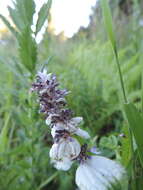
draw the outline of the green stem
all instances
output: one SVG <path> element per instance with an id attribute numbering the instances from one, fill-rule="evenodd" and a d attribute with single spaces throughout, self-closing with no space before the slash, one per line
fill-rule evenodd
<path id="1" fill-rule="evenodd" d="M 142 63 L 143 55 L 143 44 L 141 41 L 140 48 L 140 60 L 139 61 L 141 65 L 141 101 L 142 115 L 143 113 L 143 67 Z M 139 36 L 140 34 L 140 40 L 141 38 L 141 32 L 143 31 L 142 29 L 140 33 Z"/>
<path id="2" fill-rule="evenodd" d="M 142 70 L 141 77 L 141 101 L 142 103 L 141 102 L 142 106 L 142 115 L 143 113 L 143 72 Z"/>
<path id="3" fill-rule="evenodd" d="M 129 127 L 128 131 L 129 130 L 130 143 L 132 155 L 132 162 L 131 160 L 132 164 L 132 190 L 135 190 L 136 188 L 136 184 L 134 183 L 135 177 L 135 164 L 134 159 L 135 161 L 134 157 L 134 153 L 133 142 L 133 135 L 131 130 Z M 118 69 L 120 80 L 122 90 L 124 99 L 124 102 L 125 104 L 129 102 L 128 101 L 126 95 L 124 84 L 123 78 L 120 65 L 119 61 L 118 54 L 116 46 L 115 45 L 114 50 L 115 56 Z"/>
<path id="4" fill-rule="evenodd" d="M 46 180 L 39 186 L 37 190 L 39 190 L 43 188 L 45 186 L 49 184 L 52 180 L 58 176 L 59 172 L 58 171 L 56 172 Z"/>

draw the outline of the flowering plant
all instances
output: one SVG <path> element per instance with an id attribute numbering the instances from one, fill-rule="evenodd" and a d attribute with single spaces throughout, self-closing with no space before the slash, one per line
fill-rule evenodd
<path id="1" fill-rule="evenodd" d="M 94 148 L 88 149 L 87 144 L 81 144 L 77 139 L 77 135 L 85 139 L 89 139 L 90 135 L 84 130 L 78 127 L 83 120 L 83 117 L 73 117 L 73 113 L 67 106 L 66 98 L 64 97 L 70 93 L 66 90 L 60 89 L 55 75 L 50 73 L 48 75 L 46 70 L 41 71 L 43 72 L 38 72 L 36 81 L 32 85 L 32 91 L 36 91 L 38 95 L 38 101 L 40 105 L 40 110 L 44 115 L 46 124 L 51 128 L 51 134 L 53 138 L 53 144 L 50 150 L 49 155 L 52 163 L 56 169 L 65 171 L 69 170 L 74 162 L 76 161 L 80 164 L 76 172 L 76 183 L 81 190 L 105 190 L 109 188 L 112 188 L 114 184 L 118 183 L 122 180 L 125 175 L 125 171 L 123 167 L 119 164 L 107 158 L 97 155 L 96 154 L 96 150 Z"/>

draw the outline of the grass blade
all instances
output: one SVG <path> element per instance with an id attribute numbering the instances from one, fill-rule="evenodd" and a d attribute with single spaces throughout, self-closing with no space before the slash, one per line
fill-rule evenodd
<path id="1" fill-rule="evenodd" d="M 109 38 L 112 44 L 113 48 L 116 48 L 116 44 L 115 35 L 113 29 L 112 17 L 111 14 L 110 9 L 108 3 L 108 1 L 106 0 L 101 0 L 101 4 L 102 10 L 104 21 L 105 27 L 107 31 Z"/>
<path id="2" fill-rule="evenodd" d="M 8 129 L 9 125 L 8 126 L 10 118 L 10 114 L 9 114 L 6 116 L 5 123 L 0 134 L 0 153 L 4 152 L 6 150 L 7 142 L 8 138 L 7 140 Z"/>
<path id="3" fill-rule="evenodd" d="M 113 26 L 111 13 L 109 5 L 107 0 L 101 0 L 101 4 L 103 15 L 105 27 L 108 34 L 108 36 L 113 48 L 115 56 L 118 69 L 120 80 L 122 90 L 124 99 L 124 102 L 127 103 L 127 99 L 126 95 L 125 90 L 123 79 L 123 78 L 120 66 L 118 55 L 116 42 L 115 38 L 115 34 L 113 30 Z"/>
<path id="4" fill-rule="evenodd" d="M 49 184 L 58 174 L 60 172 L 56 172 L 45 181 L 41 184 L 37 190 L 38 190 L 42 189 L 45 185 Z"/>

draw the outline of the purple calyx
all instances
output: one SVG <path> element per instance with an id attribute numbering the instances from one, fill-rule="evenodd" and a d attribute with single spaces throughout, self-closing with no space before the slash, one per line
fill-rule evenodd
<path id="1" fill-rule="evenodd" d="M 80 163 L 84 163 L 86 160 L 91 158 L 92 157 L 87 154 L 88 150 L 87 148 L 88 148 L 87 144 L 85 144 L 81 146 L 81 151 L 77 158 L 74 159 L 76 160 Z"/>

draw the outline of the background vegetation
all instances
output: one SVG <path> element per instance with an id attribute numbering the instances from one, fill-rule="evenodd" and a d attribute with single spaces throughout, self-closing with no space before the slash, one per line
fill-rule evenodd
<path id="1" fill-rule="evenodd" d="M 103 155 L 121 162 L 127 170 L 128 174 L 129 189 L 142 190 L 143 184 L 143 171 L 139 161 L 136 142 L 133 139 L 133 151 L 131 148 L 128 127 L 121 102 L 123 101 L 116 62 L 113 50 L 104 28 L 101 8 L 99 3 L 93 9 L 88 28 L 81 27 L 78 33 L 74 35 L 71 39 L 65 39 L 63 32 L 56 37 L 49 26 L 41 43 L 37 45 L 35 38 L 48 17 L 50 24 L 50 15 L 48 16 L 51 1 L 44 5 L 39 13 L 39 18 L 35 27 L 35 31 L 30 30 L 33 23 L 33 16 L 35 9 L 35 5 L 33 0 L 16 0 L 15 9 L 9 7 L 9 11 L 15 26 L 13 28 L 1 14 L 0 17 L 10 29 L 11 33 L 4 33 L 0 41 L 0 125 L 0 190 L 46 190 L 50 189 L 65 190 L 71 190 L 76 189 L 74 178 L 75 168 L 67 172 L 56 171 L 50 163 L 48 154 L 52 141 L 49 130 L 42 117 L 38 112 L 38 106 L 36 102 L 36 97 L 29 92 L 32 82 L 37 70 L 45 63 L 49 72 L 56 73 L 61 83 L 61 86 L 72 91 L 68 97 L 68 104 L 70 108 L 74 110 L 76 116 L 81 116 L 85 119 L 83 127 L 92 135 L 92 139 L 90 143 L 96 145 L 101 151 Z M 117 42 L 117 46 L 120 64 L 129 101 L 134 103 L 139 110 L 141 110 L 141 81 L 143 50 L 143 2 L 138 0 L 113 0 L 109 2 L 112 11 L 114 31 Z"/>

